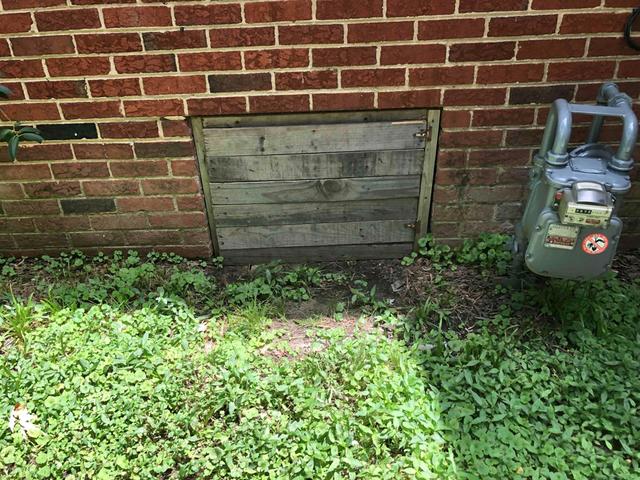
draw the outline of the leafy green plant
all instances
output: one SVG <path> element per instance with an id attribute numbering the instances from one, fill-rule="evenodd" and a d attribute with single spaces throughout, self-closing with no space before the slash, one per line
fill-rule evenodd
<path id="1" fill-rule="evenodd" d="M 0 142 L 7 142 L 9 158 L 13 161 L 15 161 L 17 157 L 17 153 L 19 144 L 24 141 L 34 141 L 42 144 L 43 139 L 39 131 L 35 128 L 27 126 L 22 126 L 20 122 L 15 122 L 12 127 L 0 128 Z M 0 97 L 8 98 L 12 94 L 11 90 L 5 86 L 0 85 Z M 9 120 L 0 107 L 0 112 L 6 121 L 10 121 Z"/>
<path id="2" fill-rule="evenodd" d="M 366 280 L 358 279 L 353 282 L 353 286 L 350 287 L 351 297 L 351 304 L 355 306 L 363 307 L 367 312 L 372 314 L 381 313 L 391 308 L 391 303 L 387 300 L 379 299 L 377 295 L 377 288 L 374 284 L 370 289 Z"/>

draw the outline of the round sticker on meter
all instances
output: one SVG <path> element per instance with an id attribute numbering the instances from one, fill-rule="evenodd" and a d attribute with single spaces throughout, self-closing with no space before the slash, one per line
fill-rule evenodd
<path id="1" fill-rule="evenodd" d="M 603 253 L 608 247 L 609 241 L 606 235 L 599 233 L 593 233 L 595 234 L 590 234 L 585 237 L 582 243 L 582 248 L 584 252 L 591 255 L 595 255 Z"/>

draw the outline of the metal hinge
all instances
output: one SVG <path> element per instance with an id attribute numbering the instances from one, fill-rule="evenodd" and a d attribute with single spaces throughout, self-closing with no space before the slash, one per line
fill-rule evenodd
<path id="1" fill-rule="evenodd" d="M 431 126 L 427 126 L 425 129 L 422 129 L 414 134 L 414 137 L 419 138 L 425 139 L 427 142 L 431 140 L 431 134 L 432 130 Z"/>

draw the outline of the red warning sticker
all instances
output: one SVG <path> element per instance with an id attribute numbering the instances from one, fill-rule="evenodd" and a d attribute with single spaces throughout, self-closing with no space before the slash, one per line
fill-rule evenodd
<path id="1" fill-rule="evenodd" d="M 595 255 L 603 253 L 608 247 L 609 241 L 606 235 L 599 233 L 593 233 L 595 234 L 590 234 L 585 237 L 582 243 L 582 248 L 584 252 L 591 255 Z"/>

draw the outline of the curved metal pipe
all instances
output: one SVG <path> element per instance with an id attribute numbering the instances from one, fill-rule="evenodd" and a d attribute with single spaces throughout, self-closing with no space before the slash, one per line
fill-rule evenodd
<path id="1" fill-rule="evenodd" d="M 547 120 L 539 153 L 549 164 L 558 166 L 566 164 L 567 160 L 567 150 L 571 134 L 572 120 L 571 112 L 567 101 L 563 99 L 558 99 L 553 102 Z"/>

